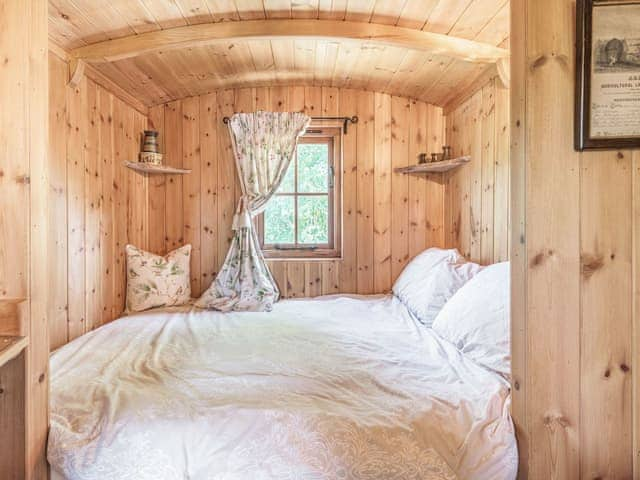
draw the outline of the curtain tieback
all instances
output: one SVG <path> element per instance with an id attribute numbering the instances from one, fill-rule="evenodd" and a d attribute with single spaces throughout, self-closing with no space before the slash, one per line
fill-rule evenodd
<path id="1" fill-rule="evenodd" d="M 244 228 L 250 228 L 252 225 L 252 217 L 250 211 L 248 207 L 249 201 L 247 197 L 243 195 L 240 199 L 235 213 L 233 218 L 233 222 L 232 226 L 233 230 L 238 230 Z"/>

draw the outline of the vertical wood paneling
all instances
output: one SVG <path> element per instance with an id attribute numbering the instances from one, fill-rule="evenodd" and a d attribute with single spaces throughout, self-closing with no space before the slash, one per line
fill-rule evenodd
<path id="1" fill-rule="evenodd" d="M 532 478 L 638 478 L 638 386 L 637 367 L 638 363 L 637 228 L 637 151 L 579 152 L 573 151 L 573 98 L 565 93 L 574 89 L 574 0 L 518 0 L 511 3 L 513 28 L 512 121 L 511 193 L 513 221 L 511 251 L 513 265 L 512 294 L 514 405 L 512 412 L 520 435 L 522 472 Z"/>
<path id="2" fill-rule="evenodd" d="M 227 254 L 232 236 L 232 221 L 235 210 L 235 164 L 227 126 L 221 122 L 217 122 L 218 153 L 217 170 L 218 183 L 217 188 L 218 208 L 217 212 L 218 222 L 218 254 L 216 270 L 219 270 Z M 234 90 L 226 90 L 218 92 L 217 99 L 218 118 L 230 117 L 234 112 Z"/>
<path id="3" fill-rule="evenodd" d="M 100 97 L 100 174 L 101 182 L 99 186 L 101 194 L 100 227 L 101 255 L 101 317 L 98 321 L 100 325 L 109 321 L 113 318 L 113 301 L 115 284 L 114 279 L 115 240 L 114 233 L 114 218 L 115 210 L 113 185 L 114 179 L 114 151 L 115 141 L 113 119 L 113 96 L 102 90 Z"/>
<path id="4" fill-rule="evenodd" d="M 508 134 L 510 139 L 509 158 L 509 235 L 513 240 L 509 245 L 508 251 L 511 271 L 511 294 L 510 298 L 511 330 L 512 417 L 518 441 L 519 455 L 519 475 L 526 479 L 529 475 L 529 421 L 527 413 L 528 377 L 527 357 L 528 353 L 527 324 L 527 274 L 528 262 L 526 244 L 527 212 L 526 203 L 526 148 L 527 130 L 526 115 L 527 103 L 526 80 L 528 65 L 526 40 L 527 32 L 527 19 L 525 13 L 523 0 L 511 0 L 511 30 L 511 85 L 509 105 L 509 123 Z"/>
<path id="5" fill-rule="evenodd" d="M 358 192 L 357 187 L 358 171 L 357 140 L 360 130 L 352 127 L 347 135 L 343 135 L 343 175 L 342 179 L 343 187 L 343 238 L 342 253 L 343 257 L 340 268 L 340 285 L 342 291 L 353 293 L 357 292 L 357 247 L 358 243 L 357 232 L 357 198 Z M 352 116 L 353 112 L 357 112 L 356 91 L 341 89 L 340 93 L 339 108 L 341 116 Z"/>
<path id="6" fill-rule="evenodd" d="M 425 189 L 425 211 L 426 247 L 444 247 L 445 243 L 445 187 L 444 174 L 431 174 L 425 177 L 426 182 Z M 427 104 L 426 152 L 433 152 L 441 150 L 445 142 L 444 134 L 445 127 L 441 109 Z"/>
<path id="7" fill-rule="evenodd" d="M 47 300 L 48 284 L 48 259 L 50 254 L 48 237 L 49 209 L 49 178 L 50 166 L 47 159 L 48 101 L 48 65 L 47 58 L 48 24 L 47 20 L 48 4 L 43 0 L 27 2 L 8 2 L 24 4 L 27 8 L 24 16 L 13 17 L 3 10 L 3 17 L 10 27 L 0 20 L 0 28 L 13 38 L 16 43 L 25 42 L 28 46 L 28 55 L 19 61 L 28 65 L 28 77 L 24 83 L 27 95 L 24 99 L 24 111 L 28 113 L 28 156 L 30 185 L 28 202 L 29 236 L 29 285 L 28 326 L 29 344 L 26 351 L 27 358 L 26 427 L 26 479 L 45 478 L 49 472 L 46 457 L 46 447 L 49 419 L 48 399 L 49 389 L 49 346 Z M 9 67 L 7 50 L 0 46 L 0 56 L 4 57 L 2 76 L 9 75 L 14 66 Z M 3 114 L 11 116 L 19 113 L 5 108 L 3 104 Z M 8 154 L 20 156 L 20 151 L 7 150 Z M 16 205 L 23 214 L 26 203 Z M 3 100 L 13 97 L 18 100 L 21 96 L 2 96 Z M 11 246 L 15 245 L 16 238 L 11 238 Z M 4 120 L 0 124 L 0 130 L 4 130 Z M 9 135 L 15 135 L 17 131 L 9 131 Z M 19 38 L 26 31 L 26 38 Z M 1 39 L 0 45 L 6 45 Z"/>
<path id="8" fill-rule="evenodd" d="M 192 244 L 192 259 L 190 271 L 192 295 L 199 296 L 201 292 L 200 283 L 201 279 L 201 208 L 201 189 L 200 124 L 200 110 L 199 97 L 192 97 L 182 100 L 182 151 L 183 159 L 182 164 L 183 168 L 192 169 L 191 174 L 183 176 L 183 193 L 184 243 Z"/>
<path id="9" fill-rule="evenodd" d="M 167 251 L 187 242 L 199 245 L 200 254 L 192 257 L 193 295 L 197 294 L 209 286 L 226 255 L 232 234 L 231 223 L 240 192 L 228 131 L 221 119 L 238 111 L 270 110 L 281 111 L 304 111 L 312 115 L 359 115 L 361 121 L 343 137 L 343 255 L 340 260 L 302 261 L 268 261 L 269 266 L 283 297 L 298 297 L 343 292 L 386 292 L 410 257 L 427 247 L 444 244 L 443 207 L 443 185 L 440 175 L 429 179 L 393 174 L 392 167 L 414 163 L 419 153 L 442 143 L 444 121 L 441 109 L 421 103 L 369 92 L 322 87 L 296 87 L 276 86 L 220 91 L 201 97 L 188 98 L 151 109 L 149 123 L 159 130 L 167 162 L 173 165 L 187 165 L 195 171 L 175 183 L 176 177 L 168 177 L 165 183 L 153 183 L 153 178 L 148 178 L 147 217 L 148 245 L 163 246 L 159 251 Z M 418 185 L 412 190 L 414 205 L 410 213 L 408 206 L 410 180 Z M 199 235 L 189 236 L 193 224 L 198 225 Z M 159 238 L 166 228 L 167 244 Z M 181 161 L 172 161 L 179 153 Z M 414 117 L 409 116 L 413 107 Z"/>
<path id="10" fill-rule="evenodd" d="M 446 191 L 444 204 L 446 209 L 445 245 L 459 249 L 462 254 L 474 261 L 485 264 L 508 260 L 509 224 L 509 98 L 508 90 L 498 87 L 495 80 L 491 80 L 469 99 L 446 116 L 447 143 L 451 146 L 454 155 L 472 155 L 471 163 L 445 174 Z"/>
<path id="11" fill-rule="evenodd" d="M 0 0 L 0 222 L 0 332 L 29 337 L 26 351 L 0 368 L 0 440 L 2 451 L 0 455 L 0 475 L 6 478 L 34 479 L 47 478 L 46 445 L 48 426 L 49 357 L 48 310 L 59 308 L 65 299 L 52 302 L 50 267 L 61 266 L 65 259 L 50 261 L 58 238 L 65 234 L 66 227 L 51 230 L 50 215 L 64 216 L 64 170 L 51 179 L 49 171 L 61 162 L 50 164 L 47 153 L 56 152 L 64 156 L 65 150 L 59 140 L 49 149 L 47 145 L 49 116 L 48 111 L 47 2 L 40 0 L 26 2 L 18 0 Z M 56 132 L 63 130 L 64 108 L 62 95 L 56 95 L 54 99 L 56 117 L 52 129 Z M 54 311 L 52 316 L 60 319 L 60 311 Z"/>
<path id="12" fill-rule="evenodd" d="M 121 315 L 124 307 L 125 275 L 124 246 L 130 242 L 145 248 L 148 236 L 146 178 L 125 168 L 123 162 L 134 157 L 139 149 L 139 135 L 146 126 L 147 118 L 86 77 L 75 90 L 68 87 L 68 66 L 64 61 L 50 53 L 49 64 L 49 110 L 50 125 L 48 165 L 50 171 L 49 210 L 49 249 L 56 254 L 49 256 L 47 295 L 48 326 L 52 334 L 48 340 L 50 348 L 57 348 L 87 331 Z"/>
<path id="13" fill-rule="evenodd" d="M 67 109 L 68 119 L 67 152 L 67 215 L 68 261 L 68 281 L 67 285 L 68 307 L 68 340 L 74 339 L 84 332 L 85 310 L 85 186 L 84 178 L 85 160 L 84 140 L 87 135 L 87 80 L 83 79 L 76 89 L 68 89 L 68 105 Z M 52 86 L 51 88 L 65 88 Z"/>
<path id="14" fill-rule="evenodd" d="M 84 143 L 85 157 L 84 181 L 85 197 L 85 253 L 84 257 L 85 271 L 85 280 L 84 291 L 85 297 L 84 332 L 92 330 L 101 317 L 101 284 L 102 280 L 101 269 L 101 250 L 100 227 L 102 181 L 100 175 L 101 171 L 100 164 L 100 92 L 94 82 L 88 82 L 87 89 L 88 126 Z"/>
<path id="15" fill-rule="evenodd" d="M 148 181 L 149 191 L 148 205 L 149 205 L 147 214 L 149 223 L 149 251 L 160 254 L 165 252 L 165 197 L 167 176 L 161 175 L 155 175 L 150 177 Z M 162 105 L 149 108 L 148 128 L 159 132 L 158 140 L 159 148 L 161 153 L 166 153 L 166 148 L 164 118 L 165 106 Z"/>
<path id="16" fill-rule="evenodd" d="M 586 478 L 629 478 L 632 468 L 632 444 L 631 361 L 632 301 L 631 263 L 632 259 L 632 165 L 631 152 L 604 152 L 583 155 L 581 160 L 580 207 L 582 211 L 580 226 L 581 284 L 582 319 L 581 324 L 581 347 L 580 368 L 582 372 L 580 386 L 581 406 L 580 415 L 581 437 L 581 473 Z M 602 415 L 607 407 L 615 409 L 615 415 Z M 603 445 L 615 445 L 615 448 L 602 448 Z"/>
<path id="17" fill-rule="evenodd" d="M 200 198 L 201 218 L 200 227 L 201 263 L 200 267 L 201 275 L 201 289 L 205 290 L 215 277 L 217 270 L 217 250 L 219 230 L 217 219 L 217 185 L 218 179 L 217 175 L 218 153 L 217 126 L 220 121 L 217 115 L 217 97 L 216 92 L 200 97 L 200 111 L 199 115 L 201 175 L 201 194 Z"/>
<path id="18" fill-rule="evenodd" d="M 114 99 L 114 139 L 115 143 L 114 168 L 114 200 L 115 208 L 114 229 L 115 251 L 114 282 L 115 296 L 112 311 L 114 317 L 118 317 L 125 307 L 126 271 L 125 247 L 128 242 L 127 212 L 128 201 L 126 195 L 128 184 L 126 180 L 126 170 L 122 164 L 128 157 L 124 118 L 127 112 L 127 107 L 120 101 Z"/>
<path id="19" fill-rule="evenodd" d="M 304 265 L 304 279 L 305 285 L 304 296 L 309 297 L 315 297 L 322 294 L 322 263 L 315 261 L 313 262 L 306 262 Z"/>
<path id="20" fill-rule="evenodd" d="M 482 148 L 482 103 L 483 97 L 481 91 L 472 98 L 465 124 L 465 134 L 469 143 L 469 147 L 468 151 L 472 158 L 480 159 L 480 161 L 472 162 L 464 167 L 469 175 L 470 188 L 469 203 L 469 220 L 470 241 L 468 249 L 470 258 L 481 258 L 482 182 L 483 149 Z"/>
<path id="21" fill-rule="evenodd" d="M 371 140 L 375 138 L 375 116 L 374 93 L 359 91 L 356 93 L 357 109 L 359 120 L 357 126 L 357 208 L 356 223 L 358 244 L 357 253 L 357 292 L 361 294 L 368 294 L 375 292 L 373 264 L 374 260 L 373 242 L 374 228 L 373 224 L 374 194 L 374 146 Z"/>
<path id="22" fill-rule="evenodd" d="M 305 279 L 305 262 L 301 261 L 294 261 L 286 263 L 287 298 L 297 298 L 304 297 L 308 289 Z"/>
<path id="23" fill-rule="evenodd" d="M 565 66 L 574 64 L 573 16 L 573 1 L 539 0 L 535 2 L 527 1 L 527 58 L 564 58 L 567 62 L 554 61 L 534 63 L 527 73 L 526 152 L 526 197 L 527 305 L 527 403 L 530 453 L 529 474 L 532 478 L 580 478 L 580 376 L 580 342 L 581 333 L 580 310 L 580 161 L 572 149 L 573 99 L 567 92 L 573 91 L 573 75 Z M 533 450 L 536 445 L 549 445 L 547 449 Z M 553 30 L 557 34 L 549 34 L 547 29 Z M 560 368 L 547 368 L 555 364 Z"/>
<path id="24" fill-rule="evenodd" d="M 124 171 L 127 184 L 127 241 L 143 249 L 148 250 L 148 197 L 147 192 L 148 176 L 141 175 L 120 165 Z M 136 158 L 141 147 L 141 138 L 142 132 L 146 127 L 148 122 L 146 118 L 142 118 L 138 112 L 131 110 L 124 115 L 123 131 L 125 136 L 125 150 L 127 159 Z"/>
<path id="25" fill-rule="evenodd" d="M 480 123 L 480 129 L 482 149 L 481 166 L 481 202 L 480 217 L 481 221 L 480 228 L 480 259 L 483 264 L 492 263 L 494 258 L 494 201 L 495 163 L 496 141 L 495 134 L 496 123 L 495 108 L 495 79 L 482 88 L 482 105 Z M 502 211 L 503 216 L 509 213 Z"/>
<path id="26" fill-rule="evenodd" d="M 27 206 L 29 201 L 29 184 L 24 180 L 29 176 L 28 101 L 28 86 L 29 64 L 28 37 L 18 19 L 24 18 L 26 6 L 17 0 L 3 2 L 0 20 L 0 50 L 3 60 L 3 69 L 0 78 L 0 96 L 2 103 L 0 110 L 0 169 L 3 173 L 0 177 L 0 201 L 3 211 L 0 217 L 0 299 L 26 299 L 28 295 L 28 210 L 12 209 L 4 206 L 15 205 Z"/>
<path id="27" fill-rule="evenodd" d="M 49 255 L 48 266 L 49 271 L 48 278 L 49 289 L 48 306 L 50 328 L 49 332 L 51 348 L 56 348 L 67 341 L 67 197 L 67 89 L 51 89 L 49 96 L 49 145 L 48 160 L 50 167 L 50 190 L 49 211 L 51 221 L 49 223 L 49 242 L 50 250 L 56 254 Z M 67 64 L 52 54 L 49 58 L 49 75 L 51 84 L 63 84 L 68 79 Z"/>
<path id="28" fill-rule="evenodd" d="M 409 256 L 413 257 L 425 249 L 426 245 L 426 194 L 427 180 L 424 176 L 412 175 L 409 178 L 409 229 L 408 233 L 409 245 Z M 409 164 L 413 164 L 417 163 L 419 154 L 427 151 L 427 134 L 426 130 L 427 114 L 427 105 L 423 103 L 412 101 L 410 106 L 409 127 Z"/>
<path id="29" fill-rule="evenodd" d="M 168 175 L 166 181 L 166 190 L 165 227 L 166 233 L 165 248 L 167 252 L 182 246 L 184 240 L 183 179 L 181 175 Z M 175 167 L 182 167 L 183 158 L 182 123 L 182 101 L 168 103 L 165 110 L 165 161 Z"/>
<path id="30" fill-rule="evenodd" d="M 408 202 L 409 198 L 409 175 L 391 175 L 391 190 L 392 194 L 391 201 L 392 210 L 391 225 L 391 242 L 392 278 L 397 278 L 406 265 L 409 259 L 409 244 L 408 240 L 409 220 Z M 407 166 L 412 163 L 409 154 L 409 143 L 408 138 L 410 117 L 410 104 L 407 99 L 393 96 L 391 106 L 391 146 L 392 168 L 398 168 Z"/>
<path id="31" fill-rule="evenodd" d="M 509 249 L 510 231 L 509 227 L 510 209 L 510 184 L 509 180 L 510 174 L 510 149 L 509 121 L 510 117 L 509 98 L 509 90 L 497 87 L 495 95 L 495 158 L 493 230 L 493 260 L 497 262 L 504 261 L 509 258 Z"/>
<path id="32" fill-rule="evenodd" d="M 375 114 L 374 172 L 374 233 L 373 240 L 374 262 L 374 292 L 385 292 L 391 290 L 391 224 L 392 202 L 391 189 L 392 173 L 391 168 L 392 164 L 391 147 L 391 98 L 389 94 L 375 93 L 374 101 Z"/>

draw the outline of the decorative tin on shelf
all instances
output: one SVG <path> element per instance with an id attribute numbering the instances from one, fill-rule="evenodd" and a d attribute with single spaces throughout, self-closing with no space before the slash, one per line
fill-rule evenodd
<path id="1" fill-rule="evenodd" d="M 157 141 L 158 133 L 157 131 L 149 130 L 144 130 L 144 138 L 142 152 L 158 153 L 158 145 Z"/>
<path id="2" fill-rule="evenodd" d="M 149 130 L 144 130 L 144 138 L 142 151 L 139 155 L 139 162 L 151 164 L 156 165 L 162 165 L 162 154 L 158 152 L 158 145 L 157 141 L 158 133 L 157 131 Z"/>

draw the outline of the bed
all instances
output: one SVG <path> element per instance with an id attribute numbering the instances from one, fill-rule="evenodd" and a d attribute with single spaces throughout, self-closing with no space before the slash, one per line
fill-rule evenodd
<path id="1" fill-rule="evenodd" d="M 394 295 L 368 297 L 336 296 L 278 302 L 271 313 L 219 313 L 182 307 L 151 311 L 122 318 L 74 340 L 51 356 L 51 424 L 47 455 L 55 478 L 71 480 L 254 479 L 515 479 L 517 468 L 517 449 L 510 412 L 509 380 L 470 358 L 456 346 L 419 322 Z"/>

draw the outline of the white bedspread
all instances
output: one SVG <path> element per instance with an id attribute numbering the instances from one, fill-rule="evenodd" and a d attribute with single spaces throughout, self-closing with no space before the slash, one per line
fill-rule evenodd
<path id="1" fill-rule="evenodd" d="M 326 299 L 279 302 L 271 313 L 154 312 L 122 318 L 73 341 L 51 355 L 51 425 L 47 456 L 53 468 L 69 480 L 260 479 L 450 479 L 515 479 L 517 464 L 516 442 L 509 414 L 509 389 L 506 380 L 465 358 L 453 346 L 414 320 L 394 297 L 358 298 L 335 297 Z"/>

